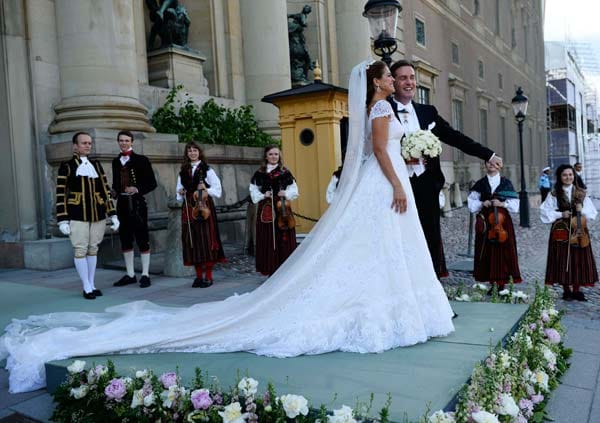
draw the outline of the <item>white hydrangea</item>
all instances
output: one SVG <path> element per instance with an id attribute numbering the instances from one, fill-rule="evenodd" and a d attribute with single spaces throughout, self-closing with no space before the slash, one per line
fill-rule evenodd
<path id="1" fill-rule="evenodd" d="M 67 367 L 67 370 L 72 374 L 79 373 L 84 370 L 86 362 L 81 360 L 75 360 L 71 365 Z"/>
<path id="2" fill-rule="evenodd" d="M 257 393 L 258 381 L 252 378 L 248 378 L 244 377 L 245 378 L 241 379 L 238 385 L 238 388 L 244 396 L 249 396 L 253 395 Z"/>
<path id="3" fill-rule="evenodd" d="M 142 379 L 146 379 L 144 378 L 148 377 L 149 373 L 147 369 L 142 369 L 144 370 L 140 370 L 136 371 L 136 375 L 135 373 L 136 378 Z"/>
<path id="4" fill-rule="evenodd" d="M 453 414 L 444 412 L 443 410 L 438 410 L 429 417 L 428 422 L 429 423 L 455 423 L 455 419 Z"/>
<path id="5" fill-rule="evenodd" d="M 328 423 L 357 423 L 357 420 L 353 417 L 353 409 L 343 404 L 340 409 L 334 410 L 332 416 L 328 416 Z"/>
<path id="6" fill-rule="evenodd" d="M 501 415 L 506 415 L 510 416 L 515 417 L 519 414 L 519 408 L 511 395 L 507 393 L 500 394 L 498 403 L 495 409 L 496 412 Z"/>
<path id="7" fill-rule="evenodd" d="M 87 385 L 82 385 L 78 388 L 71 388 L 70 392 L 70 396 L 71 396 L 76 399 L 80 399 L 85 397 L 89 391 L 89 386 Z"/>
<path id="8" fill-rule="evenodd" d="M 542 345 L 541 349 L 544 357 L 548 364 L 553 368 L 556 364 L 557 357 L 553 351 L 545 345 Z"/>
<path id="9" fill-rule="evenodd" d="M 472 413 L 471 417 L 475 423 L 500 423 L 496 415 L 483 410 L 476 412 Z"/>

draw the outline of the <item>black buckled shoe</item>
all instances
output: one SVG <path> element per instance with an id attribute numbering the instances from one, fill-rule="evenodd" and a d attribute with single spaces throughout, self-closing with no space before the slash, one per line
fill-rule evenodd
<path id="1" fill-rule="evenodd" d="M 131 277 L 127 275 L 125 275 L 118 281 L 112 284 L 114 285 L 112 286 L 119 287 L 137 283 L 137 280 L 135 276 Z"/>
<path id="2" fill-rule="evenodd" d="M 195 278 L 193 283 L 192 286 L 194 288 L 196 288 L 203 287 L 204 281 L 204 279 L 200 278 Z"/>
<path id="3" fill-rule="evenodd" d="M 562 299 L 565 301 L 572 301 L 573 299 L 573 295 L 571 291 L 564 291 L 562 295 Z"/>
<path id="4" fill-rule="evenodd" d="M 588 301 L 585 297 L 583 293 L 584 292 L 577 291 L 579 292 L 573 292 L 571 296 L 572 296 L 573 299 L 579 301 L 586 302 Z"/>
<path id="5" fill-rule="evenodd" d="M 146 288 L 152 285 L 149 277 L 144 275 L 140 277 L 140 287 L 142 288 Z"/>
<path id="6" fill-rule="evenodd" d="M 94 297 L 98 297 L 103 296 L 103 295 L 102 291 L 98 289 L 95 289 L 91 292 L 96 296 Z"/>
<path id="7" fill-rule="evenodd" d="M 93 292 L 87 293 L 84 290 L 83 293 L 83 297 L 88 300 L 95 300 L 96 298 L 96 297 Z"/>
<path id="8" fill-rule="evenodd" d="M 202 283 L 200 285 L 201 288 L 205 288 L 210 287 L 213 283 L 213 281 L 211 280 L 203 279 Z"/>

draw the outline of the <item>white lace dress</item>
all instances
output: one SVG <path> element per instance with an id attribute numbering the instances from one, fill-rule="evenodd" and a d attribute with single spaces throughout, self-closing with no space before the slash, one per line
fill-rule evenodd
<path id="1" fill-rule="evenodd" d="M 71 357 L 112 353 L 137 353 L 170 351 L 191 352 L 222 352 L 245 351 L 267 356 L 284 357 L 340 351 L 370 353 L 424 342 L 430 337 L 447 335 L 454 330 L 451 307 L 435 274 L 419 220 L 405 165 L 400 153 L 401 125 L 393 116 L 391 106 L 383 100 L 374 106 L 370 119 L 383 116 L 390 117 L 388 152 L 408 197 L 408 211 L 400 215 L 390 208 L 393 191 L 372 153 L 361 168 L 361 182 L 356 188 L 342 217 L 329 231 L 325 240 L 308 252 L 300 251 L 303 271 L 280 270 L 287 273 L 285 283 L 273 277 L 251 293 L 233 296 L 223 301 L 198 304 L 185 309 L 161 307 L 144 301 L 108 308 L 105 313 L 57 313 L 31 317 L 26 320 L 14 321 L 0 340 L 0 356 L 6 356 L 11 393 L 32 390 L 45 385 L 44 362 Z"/>

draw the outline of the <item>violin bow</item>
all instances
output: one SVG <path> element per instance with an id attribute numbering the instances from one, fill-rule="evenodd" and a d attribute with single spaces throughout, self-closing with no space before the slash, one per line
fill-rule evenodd
<path id="1" fill-rule="evenodd" d="M 191 226 L 189 217 L 189 208 L 187 200 L 187 196 L 185 192 L 184 195 L 184 201 L 187 218 L 188 233 L 189 233 L 190 244 L 192 249 L 194 248 L 193 243 L 193 241 L 191 231 Z"/>
<path id="2" fill-rule="evenodd" d="M 273 188 L 271 191 L 272 215 L 272 223 L 273 243 L 273 248 L 274 252 L 276 250 L 275 233 L 275 213 L 274 198 Z"/>

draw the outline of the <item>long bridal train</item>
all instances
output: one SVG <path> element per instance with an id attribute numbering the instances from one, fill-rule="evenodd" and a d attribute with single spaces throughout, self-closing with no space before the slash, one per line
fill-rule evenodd
<path id="1" fill-rule="evenodd" d="M 222 352 L 245 351 L 267 356 L 284 357 L 340 351 L 371 353 L 427 341 L 431 337 L 447 335 L 453 331 L 452 311 L 434 271 L 420 224 L 405 165 L 400 153 L 401 126 L 394 118 L 390 122 L 388 153 L 408 196 L 408 211 L 400 215 L 389 208 L 392 189 L 370 148 L 370 120 L 366 121 L 366 100 L 365 62 L 353 68 L 350 84 L 350 134 L 345 166 L 334 202 L 304 242 L 273 276 L 253 292 L 228 298 L 223 301 L 199 304 L 186 308 L 162 307 L 145 301 L 135 302 L 109 308 L 103 313 L 53 313 L 12 321 L 0 341 L 0 357 L 6 357 L 11 393 L 27 391 L 45 386 L 44 362 L 71 357 L 112 353 L 187 352 Z M 373 109 L 370 117 L 385 116 L 390 111 L 380 101 Z"/>

